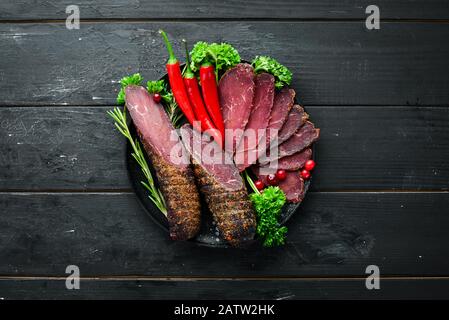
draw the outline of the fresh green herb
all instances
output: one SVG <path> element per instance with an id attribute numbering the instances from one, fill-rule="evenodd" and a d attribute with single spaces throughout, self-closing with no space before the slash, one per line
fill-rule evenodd
<path id="1" fill-rule="evenodd" d="M 133 151 L 132 155 L 139 165 L 147 181 L 141 181 L 142 185 L 149 191 L 149 197 L 158 208 L 164 215 L 167 215 L 167 211 L 165 201 L 161 192 L 155 185 L 151 172 L 147 163 L 145 159 L 144 154 L 140 143 L 137 138 L 134 140 L 131 135 L 129 128 L 127 124 L 126 115 L 126 111 L 124 107 L 123 111 L 117 107 L 107 112 L 109 116 L 110 116 L 114 119 L 116 128 L 118 129 L 120 133 L 126 137 L 130 143 L 132 147 Z"/>
<path id="2" fill-rule="evenodd" d="M 125 90 L 126 86 L 133 84 L 134 85 L 140 85 L 143 80 L 142 76 L 138 73 L 137 73 L 130 76 L 126 76 L 124 77 L 120 80 L 121 88 L 118 94 L 117 99 L 117 103 L 122 106 L 125 102 Z"/>
<path id="3" fill-rule="evenodd" d="M 262 240 L 264 246 L 268 247 L 279 246 L 285 244 L 285 240 L 288 229 L 284 226 L 279 226 L 279 219 L 282 208 L 286 201 L 286 197 L 283 191 L 278 187 L 271 186 L 266 188 L 261 192 L 256 188 L 250 176 L 245 172 L 248 183 L 254 191 L 254 193 L 250 194 L 250 198 L 253 204 L 257 217 L 257 226 L 256 233 Z"/>
<path id="4" fill-rule="evenodd" d="M 203 41 L 200 41 L 195 44 L 190 52 L 191 60 L 191 68 L 193 72 L 194 72 L 198 71 L 202 64 L 208 62 L 208 57 L 209 59 L 208 52 L 209 44 Z"/>
<path id="5" fill-rule="evenodd" d="M 168 115 L 172 123 L 175 128 L 180 128 L 180 123 L 183 117 L 183 114 L 177 104 L 174 98 L 172 91 L 168 89 L 168 86 L 165 80 L 160 80 L 156 81 L 147 81 L 147 89 L 150 94 L 159 93 L 161 96 Z"/>
<path id="6" fill-rule="evenodd" d="M 147 89 L 150 94 L 159 93 L 160 93 L 163 98 L 162 92 L 163 93 L 166 89 L 166 87 L 165 80 L 159 80 L 157 81 L 148 81 L 147 84 Z"/>
<path id="7" fill-rule="evenodd" d="M 275 86 L 279 89 L 286 85 L 290 85 L 292 78 L 292 74 L 290 70 L 286 67 L 281 64 L 276 60 L 270 57 L 266 56 L 256 56 L 252 63 L 256 73 L 265 72 L 272 74 L 275 78 Z"/>
<path id="8" fill-rule="evenodd" d="M 225 43 L 213 43 L 209 44 L 205 42 L 201 41 L 195 44 L 190 53 L 191 57 L 191 68 L 194 72 L 198 71 L 201 66 L 208 65 L 213 65 L 215 68 L 215 72 L 218 79 L 218 73 L 227 69 L 234 66 L 240 62 L 240 56 L 237 50 L 229 44 Z"/>

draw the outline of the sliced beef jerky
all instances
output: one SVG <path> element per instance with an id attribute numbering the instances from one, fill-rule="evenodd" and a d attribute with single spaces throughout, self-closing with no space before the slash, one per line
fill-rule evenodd
<path id="1" fill-rule="evenodd" d="M 270 120 L 271 112 L 273 105 L 275 89 L 274 82 L 274 78 L 271 74 L 265 73 L 261 73 L 255 77 L 255 91 L 252 111 L 245 129 L 245 132 L 238 146 L 234 159 L 239 171 L 242 171 L 257 161 L 257 147 L 260 141 L 266 137 L 265 132 Z"/>
<path id="2" fill-rule="evenodd" d="M 294 99 L 296 94 L 294 90 L 285 87 L 275 94 L 273 106 L 270 117 L 270 121 L 267 130 L 267 135 L 264 142 L 260 142 L 258 146 L 258 158 L 265 158 L 267 149 L 269 151 L 270 144 L 275 142 L 278 136 L 278 133 L 281 129 L 287 119 L 289 113 L 294 103 Z"/>
<path id="3" fill-rule="evenodd" d="M 285 141 L 289 138 L 308 120 L 309 116 L 300 105 L 294 105 L 290 111 L 286 120 L 278 135 L 278 144 L 279 144 Z"/>
<path id="4" fill-rule="evenodd" d="M 313 122 L 307 121 L 296 133 L 287 140 L 281 144 L 280 143 L 279 150 L 279 158 L 282 158 L 288 156 L 300 151 L 309 146 L 319 138 L 320 129 L 314 127 Z"/>
<path id="5" fill-rule="evenodd" d="M 289 171 L 296 171 L 303 167 L 307 161 L 311 159 L 312 155 L 312 148 L 308 148 L 289 156 L 279 159 L 276 164 L 275 162 L 264 165 L 263 168 L 267 168 L 271 165 L 276 169 L 281 169 Z"/>
<path id="6" fill-rule="evenodd" d="M 263 165 L 277 158 L 279 159 L 285 157 L 292 155 L 300 151 L 309 146 L 319 138 L 320 129 L 314 127 L 313 123 L 307 121 L 296 133 L 287 140 L 281 144 L 275 149 L 276 147 L 270 150 L 270 154 L 269 157 L 263 157 L 258 160 Z"/>
<path id="7" fill-rule="evenodd" d="M 305 186 L 304 185 L 304 180 L 299 176 L 299 172 L 288 172 L 285 181 L 280 182 L 279 186 L 284 192 L 288 201 L 294 203 L 298 203 L 302 201 L 304 197 Z"/>
<path id="8" fill-rule="evenodd" d="M 255 91 L 254 72 L 252 66 L 246 63 L 242 63 L 226 71 L 219 82 L 219 96 L 225 128 L 225 150 L 233 155 L 240 140 L 247 123 L 252 109 L 254 92 Z"/>
<path id="9" fill-rule="evenodd" d="M 273 106 L 271 113 L 270 121 L 268 127 L 269 130 L 272 131 L 269 135 L 271 136 L 270 141 L 272 141 L 274 137 L 276 130 L 279 132 L 283 126 L 294 103 L 294 99 L 296 94 L 294 90 L 285 87 L 275 95 Z"/>
<path id="10" fill-rule="evenodd" d="M 285 180 L 281 181 L 278 185 L 283 191 L 286 195 L 287 201 L 294 203 L 298 203 L 302 201 L 304 197 L 304 190 L 305 192 L 304 184 L 304 180 L 300 176 L 298 170 L 293 172 L 288 172 Z M 253 171 L 264 184 L 268 185 L 267 180 L 267 175 L 260 173 L 260 168 L 253 166 Z"/>

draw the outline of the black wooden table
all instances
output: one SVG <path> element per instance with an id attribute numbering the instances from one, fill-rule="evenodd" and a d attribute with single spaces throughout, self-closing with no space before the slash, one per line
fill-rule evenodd
<path id="1" fill-rule="evenodd" d="M 77 0 L 81 16 L 81 29 L 68 30 L 65 25 L 67 1 L 3 0 L 0 4 L 0 298 L 254 298 L 287 299 L 312 298 L 449 298 L 449 3 L 445 0 L 378 0 L 381 18 L 380 30 L 368 30 L 365 25 L 367 1 L 281 1 L 133 0 L 127 1 Z M 157 79 L 163 72 L 166 53 L 157 31 L 161 26 L 174 39 L 232 42 L 246 60 L 259 53 L 274 56 L 294 72 L 293 85 L 317 126 L 322 129 L 322 137 L 316 147 L 318 165 L 311 190 L 298 213 L 289 223 L 288 243 L 285 247 L 247 251 L 204 248 L 190 243 L 174 242 L 146 216 L 131 187 L 125 164 L 125 143 L 105 113 L 114 105 L 118 80 L 124 75 L 138 71 L 147 79 Z M 82 279 L 80 290 L 67 290 L 65 285 L 67 265 L 78 265 Z M 367 290 L 365 286 L 366 268 L 369 264 L 378 266 L 381 274 L 380 290 Z M 180 57 L 183 52 L 178 40 L 174 48 Z"/>

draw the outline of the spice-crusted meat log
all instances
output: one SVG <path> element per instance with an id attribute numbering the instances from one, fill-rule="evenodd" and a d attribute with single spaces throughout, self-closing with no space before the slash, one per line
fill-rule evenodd
<path id="1" fill-rule="evenodd" d="M 180 139 L 162 106 L 154 101 L 145 88 L 131 85 L 126 88 L 125 95 L 126 104 L 140 138 L 156 172 L 157 178 L 167 206 L 167 216 L 169 224 L 170 237 L 175 240 L 186 240 L 193 237 L 198 233 L 200 226 L 200 202 L 189 160 Z"/>
<path id="2" fill-rule="evenodd" d="M 214 143 L 215 147 L 211 152 L 207 152 L 206 145 L 211 145 L 206 139 L 202 139 L 200 134 L 192 129 L 189 125 L 184 125 L 181 131 L 182 138 L 187 150 L 191 153 L 195 177 L 199 188 L 204 198 L 222 236 L 226 240 L 233 246 L 238 246 L 254 238 L 256 227 L 256 218 L 244 184 L 237 168 L 233 163 L 232 158 L 228 153 L 224 152 Z"/>

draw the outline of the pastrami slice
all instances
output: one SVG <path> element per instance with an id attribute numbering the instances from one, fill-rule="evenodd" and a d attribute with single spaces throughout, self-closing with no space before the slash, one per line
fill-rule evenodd
<path id="1" fill-rule="evenodd" d="M 305 192 L 305 187 L 304 180 L 300 177 L 299 172 L 295 171 L 296 172 L 288 172 L 285 180 L 279 182 L 278 186 L 285 194 L 288 201 L 294 203 L 299 203 L 303 200 Z M 252 166 L 252 168 L 257 177 L 268 186 L 267 179 L 267 175 L 260 173 L 260 168 Z"/>
<path id="2" fill-rule="evenodd" d="M 252 109 L 245 131 L 251 130 L 256 133 L 256 141 L 247 141 L 241 140 L 238 146 L 237 152 L 242 152 L 248 150 L 255 149 L 258 143 L 262 137 L 258 134 L 267 128 L 270 120 L 271 112 L 273 105 L 275 89 L 274 83 L 275 79 L 271 74 L 265 73 L 261 73 L 255 77 L 255 90 Z"/>
<path id="3" fill-rule="evenodd" d="M 300 151 L 309 146 L 319 138 L 320 133 L 320 129 L 314 127 L 314 123 L 307 121 L 296 133 L 283 143 L 279 145 L 279 159 L 293 154 Z"/>
<path id="4" fill-rule="evenodd" d="M 259 164 L 265 165 L 271 161 L 272 162 L 277 159 L 280 159 L 294 154 L 308 147 L 319 138 L 320 129 L 314 127 L 313 123 L 306 121 L 306 123 L 288 139 L 279 145 L 271 149 L 269 156 L 259 158 Z"/>
<path id="5" fill-rule="evenodd" d="M 281 169 L 289 171 L 294 171 L 298 170 L 303 167 L 307 161 L 311 159 L 312 155 L 312 148 L 308 148 L 289 156 L 283 157 L 276 162 L 271 165 L 277 170 Z M 268 163 L 260 168 L 268 169 L 271 163 Z"/>
<path id="6" fill-rule="evenodd" d="M 305 187 L 304 180 L 300 177 L 298 172 L 288 172 L 285 180 L 280 183 L 279 185 L 286 195 L 287 200 L 293 203 L 299 203 L 303 201 L 305 191 Z"/>
<path id="7" fill-rule="evenodd" d="M 252 109 L 253 99 L 255 89 L 254 74 L 254 70 L 250 64 L 242 63 L 226 71 L 219 82 L 219 96 L 225 129 L 225 150 L 233 155 L 239 142 L 248 121 Z"/>
<path id="8" fill-rule="evenodd" d="M 267 129 L 266 136 L 264 141 L 259 142 L 257 153 L 257 158 L 260 159 L 266 158 L 272 143 L 278 145 L 276 142 L 279 132 L 287 119 L 289 113 L 294 103 L 294 99 L 296 94 L 294 90 L 285 87 L 275 94 L 273 105 L 271 112 L 270 119 Z"/>
<path id="9" fill-rule="evenodd" d="M 279 132 L 287 119 L 289 113 L 294 103 L 294 99 L 296 95 L 295 90 L 285 87 L 279 91 L 275 96 L 269 124 L 268 129 L 272 130 L 276 130 Z"/>
<path id="10" fill-rule="evenodd" d="M 294 105 L 290 111 L 286 120 L 284 124 L 278 134 L 278 144 L 282 143 L 292 136 L 301 126 L 305 124 L 309 117 L 307 113 L 304 110 L 304 108 L 298 105 Z"/>
<path id="11" fill-rule="evenodd" d="M 257 148 L 260 141 L 266 137 L 265 133 L 269 123 L 274 100 L 275 86 L 275 80 L 273 75 L 266 73 L 261 73 L 255 77 L 255 90 L 252 109 L 244 134 L 241 139 L 234 158 L 239 171 L 242 171 L 257 161 Z"/>

